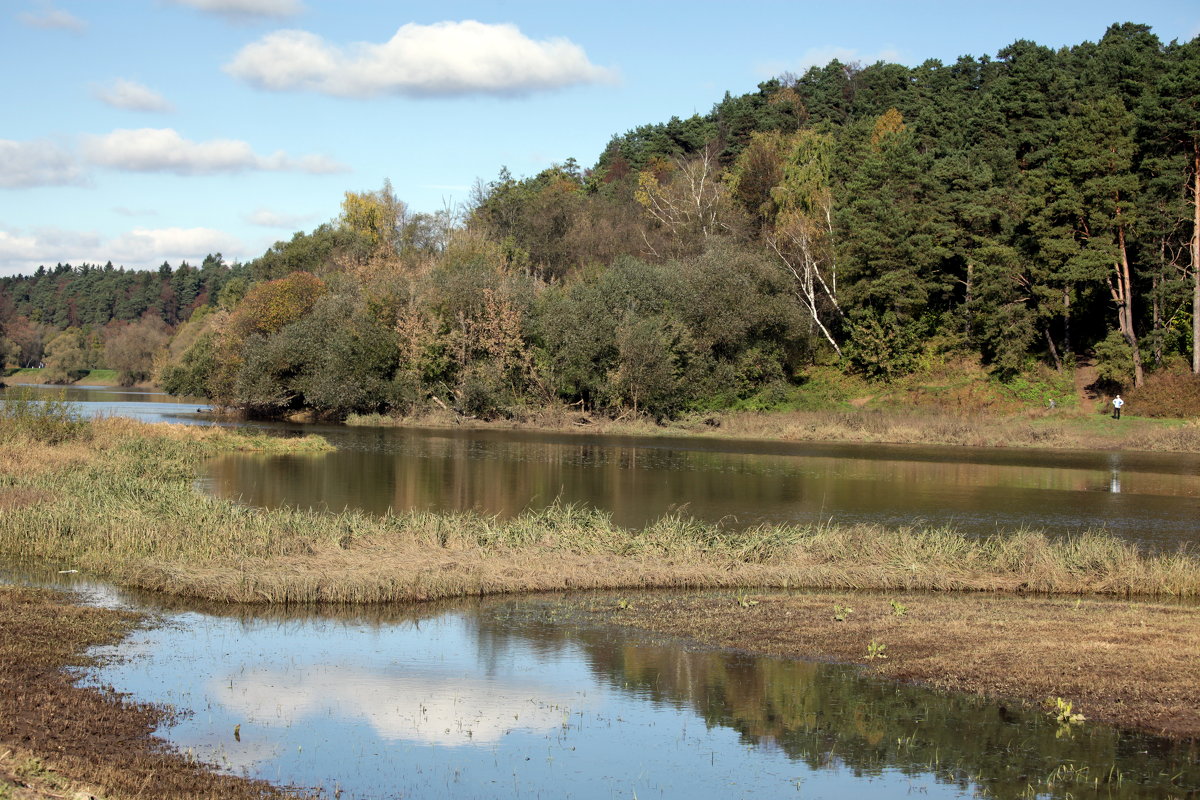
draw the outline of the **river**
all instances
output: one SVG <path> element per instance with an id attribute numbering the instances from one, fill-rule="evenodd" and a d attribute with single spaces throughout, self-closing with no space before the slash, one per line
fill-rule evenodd
<path id="1" fill-rule="evenodd" d="M 589 606 L 612 607 L 618 596 L 506 598 L 350 611 L 210 607 L 121 592 L 85 578 L 9 566 L 7 581 L 73 585 L 98 603 L 124 605 L 161 614 L 162 624 L 137 633 L 110 652 L 120 657 L 88 674 L 86 681 L 190 712 L 160 734 L 182 749 L 233 772 L 321 790 L 327 798 L 575 798 L 880 797 L 1200 797 L 1197 742 L 1176 743 L 1095 724 L 1062 728 L 1042 713 L 1009 709 L 983 700 L 871 680 L 855 669 L 706 649 L 605 627 L 585 612 Z M 1196 464 L 1191 456 L 820 446 L 642 439 L 600 440 L 551 435 L 324 428 L 340 450 L 318 458 L 220 461 L 203 482 L 209 490 L 267 504 L 350 505 L 324 488 L 347 492 L 365 481 L 394 508 L 413 498 L 431 508 L 471 508 L 505 514 L 554 499 L 600 504 L 626 525 L 676 509 L 743 524 L 758 518 L 911 521 L 912 508 L 929 509 L 928 518 L 981 531 L 1060 519 L 1054 531 L 1067 533 L 1098 517 L 1139 541 L 1160 547 L 1194 537 Z M 144 403 L 139 418 L 204 422 L 195 405 L 124 392 L 118 403 Z M 939 484 L 952 496 L 979 499 L 973 510 L 934 514 Z M 79 408 L 89 413 L 112 413 L 113 407 L 87 393 Z M 1098 504 L 1116 517 L 1085 509 Z"/>

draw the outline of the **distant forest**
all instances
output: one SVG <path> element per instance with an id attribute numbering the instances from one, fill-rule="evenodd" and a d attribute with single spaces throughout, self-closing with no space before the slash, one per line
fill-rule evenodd
<path id="1" fill-rule="evenodd" d="M 1038 369 L 1069 371 L 1086 356 L 1113 387 L 1140 387 L 1152 374 L 1200 370 L 1200 41 L 1162 43 L 1144 24 L 1113 24 L 1100 41 L 1056 50 L 1020 40 L 991 57 L 963 57 L 953 64 L 830 64 L 763 82 L 754 93 L 723 97 L 708 114 L 646 125 L 613 138 L 590 170 L 570 159 L 530 177 L 499 176 L 478 183 L 465 209 L 413 214 L 387 182 L 378 190 L 346 193 L 338 219 L 278 244 L 250 263 L 228 265 L 219 256 L 154 272 L 66 265 L 0 281 L 0 357 L 62 370 L 104 364 L 132 377 L 154 375 L 164 388 L 268 417 L 306 409 L 331 418 L 366 412 L 409 414 L 433 403 L 483 418 L 554 403 L 667 416 L 690 410 L 785 406 L 813 366 L 833 367 L 884 383 L 957 359 L 983 365 L 1001 383 Z"/>

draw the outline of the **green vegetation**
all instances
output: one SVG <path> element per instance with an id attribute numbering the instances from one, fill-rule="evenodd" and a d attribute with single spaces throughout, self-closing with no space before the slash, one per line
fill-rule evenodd
<path id="1" fill-rule="evenodd" d="M 107 365 L 128 382 L 154 375 L 169 392 L 205 395 L 219 405 L 262 416 L 408 416 L 442 410 L 476 419 L 524 419 L 540 408 L 567 407 L 614 418 L 647 416 L 659 421 L 722 410 L 818 410 L 877 398 L 941 409 L 983 411 L 1076 406 L 1082 394 L 1127 393 L 1133 415 L 1200 415 L 1200 117 L 1193 87 L 1200 81 L 1200 41 L 1162 43 L 1144 24 L 1111 25 L 1102 40 L 1056 50 L 1019 40 L 991 57 L 962 57 L 955 63 L 829 65 L 763 82 L 754 93 L 727 95 L 707 114 L 645 125 L 613 138 L 590 170 L 570 160 L 521 179 L 502 169 L 460 212 L 413 213 L 387 183 L 377 190 L 345 193 L 339 219 L 277 244 L 249 264 L 226 265 L 219 256 L 150 273 L 64 264 L 28 277 L 0 279 L 0 355 L 8 364 L 45 362 L 54 380 L 69 381 L 81 370 Z"/>

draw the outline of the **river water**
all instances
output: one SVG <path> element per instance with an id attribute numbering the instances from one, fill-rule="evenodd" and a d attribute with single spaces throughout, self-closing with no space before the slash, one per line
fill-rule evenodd
<path id="1" fill-rule="evenodd" d="M 9 580 L 73 585 L 101 603 L 126 605 L 162 614 L 162 624 L 137 633 L 112 651 L 121 657 L 88 675 L 88 681 L 191 712 L 162 734 L 180 748 L 230 771 L 320 790 L 329 798 L 454 798 L 1001 797 L 1200 797 L 1197 743 L 1175 743 L 1089 723 L 1064 729 L 1041 713 L 872 680 L 854 669 L 711 650 L 607 628 L 586 611 L 638 600 L 630 593 L 486 600 L 353 611 L 205 607 L 124 593 L 81 577 L 26 568 L 1 575 Z M 848 518 L 859 500 L 875 509 L 864 519 L 911 521 L 907 495 L 933 495 L 939 482 L 950 484 L 950 496 L 979 497 L 972 530 L 994 530 L 1014 519 L 1073 519 L 1055 531 L 1072 531 L 1097 503 L 1121 520 L 1121 532 L 1153 545 L 1192 540 L 1196 530 L 1184 518 L 1196 502 L 1194 461 L 1187 457 L 888 448 L 818 447 L 426 431 L 328 429 L 340 451 L 310 459 L 250 460 L 214 465 L 209 488 L 269 505 L 295 498 L 339 508 L 321 489 L 368 482 L 398 507 L 409 497 L 435 508 L 471 508 L 510 514 L 541 500 L 504 499 L 504 489 L 584 503 L 574 487 L 616 485 L 591 491 L 625 524 L 681 507 L 745 523 L 762 497 L 764 519 Z M 200 422 L 195 405 L 127 394 L 116 402 L 145 403 L 140 418 Z M 801 506 L 821 489 L 816 509 L 789 509 L 788 490 Z M 88 414 L 112 409 L 85 393 Z M 937 518 L 961 526 L 969 515 L 960 512 Z M 1050 501 L 1078 495 L 1083 499 L 1053 510 Z M 687 487 L 688 498 L 671 497 L 670 487 Z M 1164 523 L 1174 534 L 1155 536 Z M 773 486 L 753 491 L 757 479 Z"/>
<path id="2" fill-rule="evenodd" d="M 1102 528 L 1147 546 L 1171 550 L 1200 544 L 1200 454 L 1188 454 L 809 443 L 658 437 L 626 437 L 502 430 L 424 429 L 262 424 L 282 432 L 315 432 L 330 439 L 337 452 L 264 457 L 257 454 L 230 454 L 213 460 L 199 482 L 205 491 L 255 506 L 289 506 L 338 511 L 348 508 L 380 513 L 390 510 L 472 510 L 507 517 L 555 503 L 578 504 L 605 510 L 622 526 L 639 528 L 667 514 L 678 513 L 739 528 L 768 523 L 866 523 L 948 526 L 976 536 L 1029 527 L 1060 536 Z M 149 420 L 208 424 L 208 407 L 191 400 L 129 390 L 72 388 L 66 396 L 87 414 L 119 414 Z"/>

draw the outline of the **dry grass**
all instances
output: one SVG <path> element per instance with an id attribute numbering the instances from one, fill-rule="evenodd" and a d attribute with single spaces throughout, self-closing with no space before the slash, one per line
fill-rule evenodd
<path id="1" fill-rule="evenodd" d="M 1036 705 L 1058 696 L 1068 700 L 1090 720 L 1105 721 L 1175 738 L 1200 738 L 1200 609 L 1194 605 L 1130 602 L 1093 598 L 1073 599 L 970 594 L 811 593 L 708 595 L 643 594 L 596 612 L 609 622 L 689 638 L 706 644 L 793 658 L 824 659 L 863 664 L 880 676 Z M 881 658 L 868 658 L 871 642 L 884 646 Z"/>
<path id="2" fill-rule="evenodd" d="M 286 509 L 258 510 L 197 494 L 191 485 L 202 458 L 226 448 L 321 449 L 321 443 L 245 435 L 218 428 L 148 425 L 122 420 L 94 422 L 87 437 L 50 447 L 0 441 L 0 485 L 9 491 L 41 492 L 45 501 L 8 509 L 0 523 L 0 552 L 98 574 L 124 585 L 219 601 L 290 603 L 366 603 L 547 590 L 615 588 L 805 587 L 835 589 L 1014 591 L 1133 596 L 1200 596 L 1200 560 L 1193 552 L 1147 554 L 1107 533 L 1089 533 L 1061 542 L 1027 530 L 977 540 L 946 529 L 888 529 L 876 526 L 775 526 L 735 531 L 681 517 L 667 517 L 637 532 L 621 529 L 604 513 L 560 506 L 505 521 L 472 514 L 401 513 L 376 517 L 354 511 L 336 515 Z"/>
<path id="3" fill-rule="evenodd" d="M 887 411 L 869 408 L 836 410 L 708 413 L 659 424 L 648 418 L 626 417 L 611 419 L 561 408 L 547 408 L 530 412 L 522 418 L 489 422 L 461 417 L 439 410 L 414 417 L 394 418 L 379 414 L 350 419 L 352 425 L 522 429 L 609 435 L 663 436 L 678 435 L 765 440 L 1072 449 L 1135 450 L 1167 452 L 1200 452 L 1200 420 L 1162 420 L 1125 416 L 1120 422 L 1090 411 L 1065 409 L 996 413 L 926 409 Z"/>

